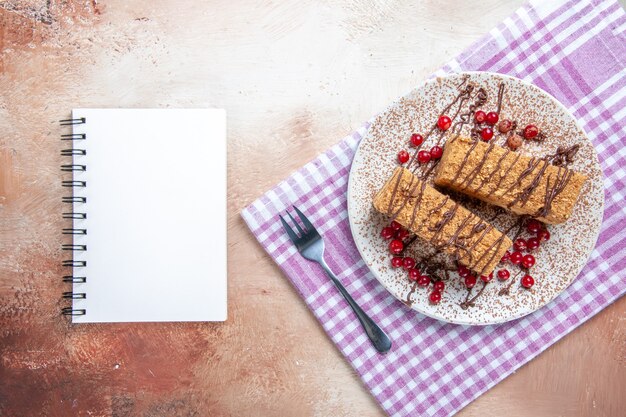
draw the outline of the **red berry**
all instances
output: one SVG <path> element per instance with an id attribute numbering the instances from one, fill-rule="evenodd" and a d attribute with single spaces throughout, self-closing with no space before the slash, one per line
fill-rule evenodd
<path id="1" fill-rule="evenodd" d="M 424 164 L 429 162 L 431 158 L 431 155 L 429 151 L 424 151 L 424 150 L 418 152 L 418 160 L 419 162 Z"/>
<path id="2" fill-rule="evenodd" d="M 403 242 L 400 240 L 395 239 L 391 241 L 389 245 L 389 249 L 392 254 L 397 254 L 401 253 L 404 247 Z"/>
<path id="3" fill-rule="evenodd" d="M 429 299 L 432 304 L 438 304 L 441 300 L 441 292 L 437 291 L 434 291 L 430 294 Z"/>
<path id="4" fill-rule="evenodd" d="M 471 288 L 474 287 L 477 281 L 477 280 L 476 276 L 472 275 L 467 275 L 469 276 L 465 277 L 465 284 L 467 288 Z"/>
<path id="5" fill-rule="evenodd" d="M 508 260 L 509 260 L 511 253 L 508 251 L 506 251 L 504 255 L 502 257 L 500 262 L 504 263 L 505 262 Z"/>
<path id="6" fill-rule="evenodd" d="M 467 267 L 463 265 L 459 265 L 458 268 L 458 272 L 460 276 L 464 278 L 470 275 L 470 271 Z"/>
<path id="7" fill-rule="evenodd" d="M 537 126 L 530 124 L 524 128 L 523 133 L 524 138 L 528 139 L 532 139 L 536 137 L 539 133 L 539 130 Z"/>
<path id="8" fill-rule="evenodd" d="M 393 238 L 395 233 L 393 229 L 390 227 L 384 227 L 381 232 L 381 236 L 385 239 L 389 239 Z"/>
<path id="9" fill-rule="evenodd" d="M 506 269 L 502 269 L 497 272 L 497 274 L 499 279 L 502 280 L 507 280 L 510 276 L 510 272 Z"/>
<path id="10" fill-rule="evenodd" d="M 487 114 L 483 111 L 480 110 L 476 111 L 474 116 L 477 123 L 483 123 L 486 119 Z"/>
<path id="11" fill-rule="evenodd" d="M 502 133 L 507 133 L 512 130 L 513 126 L 513 124 L 510 120 L 506 119 L 504 120 L 502 120 L 498 125 L 498 130 Z"/>
<path id="12" fill-rule="evenodd" d="M 521 282 L 522 286 L 528 289 L 532 287 L 534 285 L 534 281 L 533 277 L 529 275 L 525 275 L 521 280 Z"/>
<path id="13" fill-rule="evenodd" d="M 426 275 L 421 275 L 418 280 L 418 285 L 422 287 L 427 287 L 430 283 L 430 277 Z"/>
<path id="14" fill-rule="evenodd" d="M 390 227 L 395 231 L 397 231 L 401 229 L 402 227 L 402 225 L 396 221 L 392 221 L 390 224 Z"/>
<path id="15" fill-rule="evenodd" d="M 486 116 L 486 123 L 490 125 L 494 125 L 498 122 L 499 118 L 499 117 L 498 113 L 494 112 L 488 112 Z"/>
<path id="16" fill-rule="evenodd" d="M 445 115 L 441 115 L 438 120 L 437 123 L 437 127 L 438 125 L 439 129 L 444 130 L 444 131 L 450 128 L 452 122 L 450 118 L 449 117 Z"/>
<path id="17" fill-rule="evenodd" d="M 524 256 L 521 263 L 524 268 L 528 269 L 535 265 L 535 259 L 533 255 L 529 254 L 528 254 Z"/>
<path id="18" fill-rule="evenodd" d="M 542 223 L 535 219 L 532 219 L 528 222 L 527 227 L 527 231 L 530 233 L 535 234 L 540 231 L 543 227 Z"/>
<path id="19" fill-rule="evenodd" d="M 441 158 L 443 154 L 443 150 L 442 147 L 438 146 L 433 146 L 430 151 L 431 158 L 433 159 L 437 159 Z"/>
<path id="20" fill-rule="evenodd" d="M 397 268 L 401 267 L 403 264 L 403 258 L 401 257 L 393 257 L 391 260 L 392 267 Z"/>
<path id="21" fill-rule="evenodd" d="M 515 250 L 521 252 L 525 251 L 527 247 L 527 243 L 525 239 L 521 238 L 519 238 L 515 240 L 514 245 L 513 245 Z"/>
<path id="22" fill-rule="evenodd" d="M 409 232 L 405 229 L 400 229 L 395 233 L 395 237 L 398 239 L 402 240 L 406 239 L 409 235 Z"/>
<path id="23" fill-rule="evenodd" d="M 494 134 L 492 129 L 488 127 L 486 127 L 481 130 L 481 136 L 484 141 L 489 141 L 491 138 L 492 140 L 493 134 Z"/>
<path id="24" fill-rule="evenodd" d="M 433 286 L 434 291 L 438 291 L 441 292 L 443 291 L 445 287 L 445 283 L 442 281 L 438 281 L 434 283 L 434 288 Z"/>
<path id="25" fill-rule="evenodd" d="M 509 258 L 512 264 L 517 265 L 521 263 L 523 256 L 521 252 L 517 251 L 511 253 L 510 258 Z"/>
<path id="26" fill-rule="evenodd" d="M 402 164 L 406 163 L 410 158 L 410 157 L 409 153 L 405 150 L 400 150 L 397 156 L 398 160 L 399 163 Z"/>
<path id="27" fill-rule="evenodd" d="M 418 281 L 421 275 L 419 270 L 415 269 L 411 269 L 410 271 L 409 269 L 409 279 L 416 282 Z"/>
<path id="28" fill-rule="evenodd" d="M 541 243 L 541 241 L 548 241 L 550 238 L 550 232 L 546 229 L 542 229 L 537 233 L 537 237 Z"/>
<path id="29" fill-rule="evenodd" d="M 414 133 L 411 136 L 411 143 L 416 147 L 420 146 L 423 142 L 424 139 L 423 138 L 420 134 Z"/>
<path id="30" fill-rule="evenodd" d="M 522 137 L 516 134 L 512 134 L 507 138 L 507 142 L 506 142 L 508 146 L 511 150 L 515 150 L 519 148 L 523 144 L 523 140 Z"/>
<path id="31" fill-rule="evenodd" d="M 480 278 L 483 282 L 487 283 L 490 282 L 493 278 L 493 272 L 488 275 L 489 276 L 484 275 L 481 275 Z"/>
<path id="32" fill-rule="evenodd" d="M 416 263 L 415 259 L 411 257 L 405 257 L 403 260 L 403 265 L 404 269 L 409 270 L 413 269 L 415 267 Z"/>
<path id="33" fill-rule="evenodd" d="M 538 238 L 534 237 L 532 237 L 527 240 L 527 250 L 531 251 L 536 249 L 540 246 L 540 242 Z"/>

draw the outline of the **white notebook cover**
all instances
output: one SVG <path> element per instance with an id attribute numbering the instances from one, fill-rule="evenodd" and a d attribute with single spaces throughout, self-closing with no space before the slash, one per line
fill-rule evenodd
<path id="1" fill-rule="evenodd" d="M 85 118 L 85 123 L 72 126 L 74 134 L 86 133 L 86 140 L 74 140 L 74 147 L 86 150 L 86 156 L 74 156 L 74 164 L 86 165 L 86 172 L 74 172 L 74 180 L 86 180 L 86 187 L 74 189 L 74 195 L 85 195 L 87 203 L 74 203 L 74 211 L 87 213 L 86 220 L 74 220 L 74 228 L 87 228 L 87 235 L 74 235 L 74 244 L 87 245 L 87 251 L 73 251 L 73 260 L 86 260 L 86 268 L 74 267 L 74 276 L 86 276 L 86 283 L 73 283 L 73 293 L 84 293 L 86 299 L 73 299 L 73 309 L 85 309 L 85 315 L 73 316 L 73 323 L 103 322 L 224 321 L 227 315 L 226 216 L 226 114 L 222 109 L 73 109 L 72 118 Z"/>

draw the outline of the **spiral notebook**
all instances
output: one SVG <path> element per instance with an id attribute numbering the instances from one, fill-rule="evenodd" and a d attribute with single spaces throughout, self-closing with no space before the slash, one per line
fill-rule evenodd
<path id="1" fill-rule="evenodd" d="M 226 115 L 221 109 L 74 109 L 70 119 L 60 121 L 63 128 L 62 139 L 69 145 L 62 150 L 65 191 L 63 216 L 67 221 L 63 250 L 68 255 L 63 263 L 66 274 L 62 279 L 73 287 L 62 294 L 69 302 L 62 312 L 71 316 L 74 323 L 105 322 L 214 321 L 225 321 L 227 312 L 226 287 Z"/>

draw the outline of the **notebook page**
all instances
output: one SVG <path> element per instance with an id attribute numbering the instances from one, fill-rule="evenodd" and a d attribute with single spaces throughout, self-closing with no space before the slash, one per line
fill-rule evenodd
<path id="1" fill-rule="evenodd" d="M 87 246 L 86 252 L 75 252 L 74 259 L 85 259 L 88 265 L 84 268 L 75 268 L 74 275 L 87 277 L 86 283 L 74 284 L 74 292 L 85 292 L 85 300 L 74 300 L 73 308 L 86 310 L 86 315 L 73 317 L 73 322 L 215 321 L 226 320 L 226 112 L 218 109 L 74 109 L 73 118 L 86 118 L 85 125 L 74 125 L 74 133 L 86 133 L 86 141 L 75 141 L 75 147 L 86 149 L 87 155 L 75 158 L 86 165 L 86 171 L 74 174 L 74 179 L 87 181 L 87 188 L 75 191 L 88 197 L 85 204 L 76 204 L 74 210 L 87 212 L 87 220 L 75 220 L 75 227 L 85 227 L 88 235 L 74 239 L 77 244 L 82 238 Z"/>

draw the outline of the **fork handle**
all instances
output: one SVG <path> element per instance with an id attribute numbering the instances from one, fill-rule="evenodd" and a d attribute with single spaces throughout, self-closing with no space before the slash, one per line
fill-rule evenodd
<path id="1" fill-rule="evenodd" d="M 351 307 L 355 313 L 360 322 L 373 345 L 379 352 L 384 353 L 390 350 L 392 343 L 390 339 L 384 331 L 368 316 L 354 300 L 325 262 L 322 260 L 320 264 L 340 292 Z"/>

